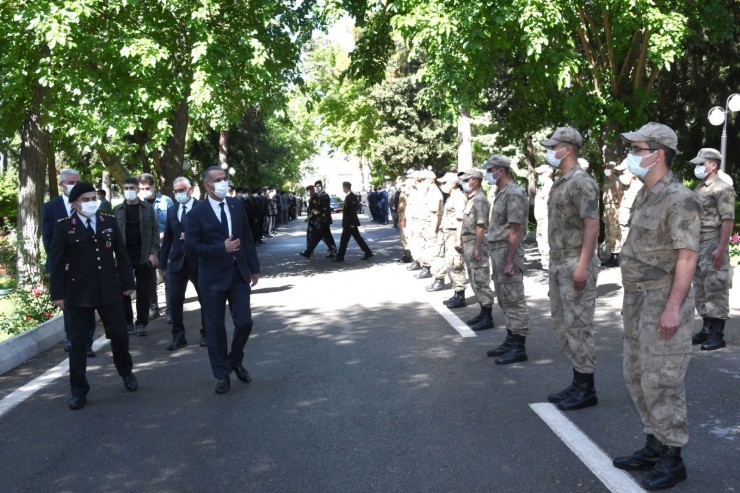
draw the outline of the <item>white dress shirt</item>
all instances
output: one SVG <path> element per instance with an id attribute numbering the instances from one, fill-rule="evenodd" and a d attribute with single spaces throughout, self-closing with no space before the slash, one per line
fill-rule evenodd
<path id="1" fill-rule="evenodd" d="M 220 204 L 224 204 L 225 215 L 226 215 L 228 226 L 229 236 L 233 235 L 232 234 L 232 223 L 230 211 L 228 204 L 225 199 L 220 202 L 215 200 L 208 194 L 208 200 L 218 220 L 221 221 L 221 209 Z"/>

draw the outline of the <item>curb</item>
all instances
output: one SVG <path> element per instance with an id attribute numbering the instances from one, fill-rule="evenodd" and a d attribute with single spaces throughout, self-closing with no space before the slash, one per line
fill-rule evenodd
<path id="1" fill-rule="evenodd" d="M 60 314 L 55 317 L 45 322 L 34 328 L 12 337 L 0 343 L 0 375 L 1 375 L 17 367 L 29 359 L 61 342 L 65 337 L 63 316 Z"/>

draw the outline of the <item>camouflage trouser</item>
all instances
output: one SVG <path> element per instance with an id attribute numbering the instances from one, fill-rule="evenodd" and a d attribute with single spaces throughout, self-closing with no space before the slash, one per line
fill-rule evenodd
<path id="1" fill-rule="evenodd" d="M 621 251 L 621 247 L 625 242 L 629 233 L 629 229 L 630 229 L 626 224 L 624 225 L 620 224 L 619 226 L 620 232 L 620 253 Z"/>
<path id="2" fill-rule="evenodd" d="M 710 256 L 717 247 L 719 238 L 701 241 L 698 262 L 693 281 L 695 292 L 695 301 L 696 309 L 700 316 L 709 318 L 724 319 L 729 319 L 729 291 L 732 286 L 732 269 L 729 263 L 729 252 L 725 251 L 725 258 L 722 266 L 719 270 L 715 268 Z"/>
<path id="3" fill-rule="evenodd" d="M 410 251 L 415 261 L 420 261 L 423 255 L 424 246 L 422 237 L 421 236 L 421 226 L 418 220 L 416 219 L 410 221 L 407 220 L 407 226 L 405 232 L 409 251 Z"/>
<path id="4" fill-rule="evenodd" d="M 575 292 L 572 277 L 578 262 L 578 257 L 568 257 L 559 259 L 551 258 L 549 269 L 549 287 L 550 303 L 554 333 L 563 353 L 569 358 L 574 369 L 581 373 L 593 373 L 595 368 L 595 347 L 593 335 L 593 319 L 597 294 L 596 287 L 600 263 L 595 253 L 588 268 L 587 285 L 582 291 Z"/>
<path id="5" fill-rule="evenodd" d="M 463 242 L 464 256 L 469 279 L 474 293 L 477 298 L 480 305 L 490 307 L 494 304 L 494 294 L 490 286 L 490 275 L 488 246 L 486 241 L 483 241 L 480 247 L 480 260 L 473 259 L 473 253 L 475 241 L 472 239 Z"/>
<path id="6" fill-rule="evenodd" d="M 437 237 L 437 233 L 435 230 L 436 224 L 430 221 L 423 221 L 421 227 L 420 233 L 422 244 L 420 258 L 418 259 L 421 265 L 425 267 L 430 267 L 433 259 L 437 254 L 439 250 L 439 243 Z"/>
<path id="7" fill-rule="evenodd" d="M 611 254 L 616 254 L 621 252 L 622 237 L 620 227 L 615 217 L 618 207 L 614 204 L 605 204 L 602 216 L 602 219 L 605 225 L 605 241 L 608 246 Z"/>
<path id="8" fill-rule="evenodd" d="M 538 250 L 541 256 L 541 262 L 543 270 L 548 270 L 549 266 L 549 253 L 548 230 L 548 223 L 547 219 L 537 221 L 536 230 L 536 238 Z"/>
<path id="9" fill-rule="evenodd" d="M 668 298 L 671 289 L 670 285 L 660 288 L 629 292 L 626 284 L 623 302 L 624 340 L 623 373 L 627 387 L 642 420 L 644 433 L 654 435 L 661 442 L 669 446 L 683 447 L 688 441 L 687 414 L 684 380 L 692 349 L 693 310 L 694 298 L 691 291 L 680 308 L 680 325 L 677 333 L 669 340 L 663 340 L 659 334 L 659 320 Z"/>
<path id="10" fill-rule="evenodd" d="M 467 285 L 464 256 L 455 250 L 456 232 L 454 229 L 445 229 L 440 232 L 444 240 L 439 245 L 441 256 L 435 257 L 432 263 L 432 273 L 435 279 L 443 280 L 447 274 L 452 282 L 452 288 L 456 291 L 464 291 Z"/>
<path id="11" fill-rule="evenodd" d="M 506 328 L 516 335 L 528 336 L 528 310 L 523 283 L 523 248 L 521 244 L 517 251 L 513 262 L 514 266 L 514 275 L 510 277 L 503 274 L 508 246 L 490 248 L 491 268 L 492 278 L 499 305 L 506 318 Z"/>
<path id="12" fill-rule="evenodd" d="M 405 214 L 403 214 L 399 216 L 399 223 L 398 227 L 401 245 L 403 250 L 409 250 L 408 245 L 408 243 L 406 235 L 406 227 L 401 225 L 401 224 L 405 218 Z"/>

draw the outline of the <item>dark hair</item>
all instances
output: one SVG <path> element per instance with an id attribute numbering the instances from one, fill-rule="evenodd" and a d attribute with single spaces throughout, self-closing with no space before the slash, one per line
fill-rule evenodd
<path id="1" fill-rule="evenodd" d="M 321 180 L 317 180 L 314 184 L 316 186 L 322 186 L 323 188 L 323 184 Z"/>
<path id="2" fill-rule="evenodd" d="M 309 185 L 304 188 L 308 191 L 309 190 L 313 190 L 316 188 L 313 185 Z"/>
<path id="3" fill-rule="evenodd" d="M 350 182 L 346 181 L 342 183 L 343 187 L 345 187 L 345 186 L 350 189 L 351 189 L 352 186 Z"/>
<path id="4" fill-rule="evenodd" d="M 127 177 L 124 181 L 124 185 L 129 184 L 136 185 L 138 188 L 139 183 L 138 179 L 134 177 Z"/>
<path id="5" fill-rule="evenodd" d="M 219 166 L 210 166 L 204 170 L 202 174 L 203 180 L 205 182 L 211 183 L 210 180 L 210 173 L 217 170 L 219 171 L 223 171 L 223 169 Z"/>
<path id="6" fill-rule="evenodd" d="M 138 176 L 138 182 L 140 183 L 144 183 L 153 186 L 154 184 L 154 178 L 152 174 L 148 173 L 143 173 Z"/>
<path id="7" fill-rule="evenodd" d="M 97 193 L 103 196 L 104 198 L 107 195 L 105 190 L 101 189 L 99 189 L 98 188 Z"/>
<path id="8" fill-rule="evenodd" d="M 649 148 L 663 150 L 665 154 L 665 159 L 667 167 L 670 167 L 674 158 L 676 154 L 676 151 L 662 144 L 651 140 L 646 142 Z"/>

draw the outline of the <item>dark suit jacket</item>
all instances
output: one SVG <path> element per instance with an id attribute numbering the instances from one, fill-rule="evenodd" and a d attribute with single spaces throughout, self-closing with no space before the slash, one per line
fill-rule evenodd
<path id="1" fill-rule="evenodd" d="M 342 225 L 343 228 L 347 228 L 353 226 L 358 227 L 360 224 L 357 212 L 359 200 L 351 190 L 345 198 L 343 210 Z"/>
<path id="2" fill-rule="evenodd" d="M 104 214 L 96 214 L 96 235 L 91 235 L 85 226 L 86 222 L 74 212 L 72 216 L 58 221 L 54 230 L 49 256 L 51 268 L 51 282 L 50 291 L 52 300 L 65 299 L 65 305 L 77 307 L 94 307 L 121 303 L 123 291 L 134 289 L 135 285 L 132 269 L 121 233 L 113 216 Z"/>
<path id="3" fill-rule="evenodd" d="M 49 253 L 50 251 L 53 233 L 57 223 L 61 219 L 68 217 L 68 212 L 64 203 L 63 197 L 60 196 L 43 204 L 42 209 L 42 240 L 44 248 L 47 254 L 47 258 L 45 268 L 47 273 L 51 273 L 51 266 Z"/>
<path id="4" fill-rule="evenodd" d="M 227 238 L 222 230 L 220 220 L 215 214 L 208 200 L 202 200 L 196 204 L 188 214 L 186 227 L 185 242 L 186 253 L 196 255 L 198 264 L 198 284 L 201 289 L 224 291 L 228 289 L 233 279 L 235 265 L 248 283 L 252 273 L 260 273 L 260 268 L 255 246 L 242 200 L 226 196 L 225 201 L 230 210 L 232 225 L 232 237 L 241 239 L 239 251 L 226 253 L 224 242 Z"/>
<path id="5" fill-rule="evenodd" d="M 177 272 L 181 271 L 186 259 L 185 246 L 184 241 L 180 240 L 181 233 L 184 233 L 181 222 L 178 218 L 179 209 L 182 207 L 178 202 L 167 210 L 167 217 L 163 239 L 160 254 L 160 269 L 165 270 L 169 267 L 172 272 Z M 197 269 L 197 262 L 194 256 L 190 255 L 186 257 L 190 269 Z M 187 215 L 189 217 L 193 209 L 199 202 L 194 198 L 190 211 Z"/>
<path id="6" fill-rule="evenodd" d="M 140 255 L 140 261 L 142 264 L 146 262 L 150 254 L 159 255 L 160 240 L 159 237 L 159 224 L 153 206 L 144 200 L 139 200 L 139 210 L 142 247 Z M 126 216 L 125 205 L 125 201 L 114 207 L 113 212 L 117 222 L 118 228 L 123 236 L 125 247 L 125 238 Z"/>
<path id="7" fill-rule="evenodd" d="M 333 223 L 330 205 L 330 197 L 326 192 L 322 190 L 317 196 L 320 222 L 324 224 L 331 224 Z"/>

